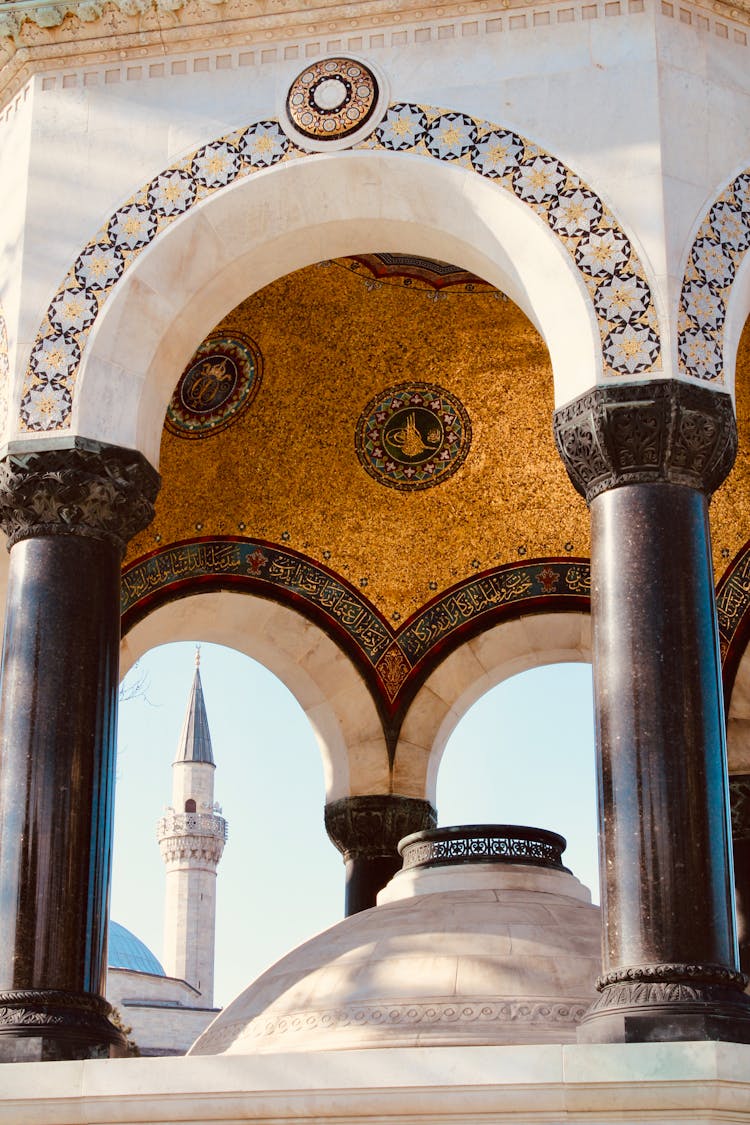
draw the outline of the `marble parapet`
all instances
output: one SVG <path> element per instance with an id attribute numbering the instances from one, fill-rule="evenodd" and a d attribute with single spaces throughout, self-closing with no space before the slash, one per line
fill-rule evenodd
<path id="1" fill-rule="evenodd" d="M 610 1045 L 551 1045 L 345 1051 L 286 1055 L 108 1060 L 46 1064 L 30 1063 L 5 1065 L 0 1100 L 0 1125 L 66 1125 L 71 1122 L 95 1121 L 105 1125 L 147 1120 L 151 1125 L 194 1121 L 231 1123 L 252 1120 L 268 1122 L 339 1120 L 459 1123 L 486 1118 L 494 1122 L 565 1121 L 568 1125 L 641 1121 L 718 1123 L 750 1121 L 750 1047 L 727 1043 L 697 1042 L 689 1043 Z"/>

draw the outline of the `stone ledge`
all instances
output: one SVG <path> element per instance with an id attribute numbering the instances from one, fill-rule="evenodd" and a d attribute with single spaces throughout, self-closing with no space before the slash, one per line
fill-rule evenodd
<path id="1" fill-rule="evenodd" d="M 300 1121 L 324 1117 L 367 1120 L 465 1122 L 489 1114 L 493 1121 L 538 1121 L 544 1117 L 591 1124 L 599 1115 L 608 1122 L 633 1122 L 635 1114 L 672 1123 L 681 1120 L 707 1123 L 750 1121 L 750 1046 L 721 1043 L 480 1047 L 343 1051 L 318 1054 L 111 1060 L 48 1064 L 13 1064 L 2 1067 L 1 1125 L 26 1122 L 48 1125 L 94 1120 L 102 1124 L 147 1121 L 154 1125 L 170 1122 Z"/>

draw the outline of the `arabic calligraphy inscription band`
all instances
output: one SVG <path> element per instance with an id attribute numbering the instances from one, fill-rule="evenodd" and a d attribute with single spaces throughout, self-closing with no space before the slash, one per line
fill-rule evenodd
<path id="1" fill-rule="evenodd" d="M 746 980 L 738 971 L 733 920 L 724 720 L 708 519 L 708 497 L 732 466 L 737 432 L 729 396 L 675 383 L 656 383 L 592 391 L 555 413 L 556 440 L 572 481 L 590 503 L 592 524 L 592 619 L 604 939 L 600 994 L 579 1027 L 579 1041 L 636 1041 L 710 1039 L 750 1041 L 750 1003 L 742 991 Z"/>
<path id="2" fill-rule="evenodd" d="M 106 930 L 108 916 L 119 654 L 119 598 L 121 554 L 124 541 L 151 520 L 159 476 L 138 453 L 72 439 L 64 447 L 33 453 L 15 449 L 0 464 L 0 519 L 11 543 L 0 699 L 0 908 L 4 921 L 4 940 L 0 950 L 0 1060 L 11 1061 L 99 1057 L 120 1049 L 121 1035 L 110 1023 L 104 994 Z"/>

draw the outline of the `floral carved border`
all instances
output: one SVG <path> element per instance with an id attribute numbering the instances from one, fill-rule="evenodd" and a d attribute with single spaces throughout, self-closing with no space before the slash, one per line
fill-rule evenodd
<path id="1" fill-rule="evenodd" d="M 392 103 L 372 135 L 353 148 L 415 154 L 462 166 L 493 182 L 529 207 L 550 229 L 572 257 L 593 302 L 601 339 L 605 375 L 626 377 L 653 372 L 659 358 L 660 346 L 655 308 L 645 271 L 631 243 L 601 199 L 571 170 L 545 150 L 506 128 L 462 113 L 407 103 Z M 19 426 L 23 433 L 62 431 L 69 428 L 78 373 L 91 329 L 112 291 L 142 251 L 170 225 L 204 199 L 238 181 L 271 166 L 310 155 L 294 145 L 276 120 L 262 120 L 216 139 L 169 166 L 122 204 L 79 253 L 50 303 L 35 340 L 23 382 Z"/>

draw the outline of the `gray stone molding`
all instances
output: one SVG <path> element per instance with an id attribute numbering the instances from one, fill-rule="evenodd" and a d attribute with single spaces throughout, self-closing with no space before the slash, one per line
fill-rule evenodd
<path id="1" fill-rule="evenodd" d="M 589 503 L 604 491 L 627 484 L 663 482 L 685 485 L 712 494 L 730 472 L 737 450 L 737 428 L 730 395 L 669 379 L 632 384 L 600 385 L 554 412 L 554 436 L 559 451 L 574 487 Z"/>
<path id="2" fill-rule="evenodd" d="M 402 838 L 415 832 L 436 826 L 437 814 L 429 802 L 420 799 L 394 795 L 371 795 L 342 798 L 325 806 L 325 827 L 330 839 L 346 860 L 397 856 L 397 844 Z"/>
<path id="3" fill-rule="evenodd" d="M 71 438 L 46 447 L 22 442 L 9 444 L 0 460 L 0 525 L 8 537 L 9 548 L 22 539 L 44 535 L 71 534 L 107 539 L 123 551 L 128 541 L 151 522 L 154 512 L 154 503 L 160 484 L 159 474 L 141 454 L 135 451 L 80 438 Z"/>
<path id="4" fill-rule="evenodd" d="M 441 1001 L 395 1003 L 388 1001 L 378 1004 L 365 1003 L 322 1010 L 306 1010 L 281 1014 L 260 1015 L 250 1021 L 238 1020 L 212 1034 L 210 1043 L 211 1055 L 223 1052 L 239 1038 L 245 1041 L 284 1036 L 287 1040 L 299 1034 L 321 1031 L 330 1034 L 354 1028 L 384 1032 L 383 1041 L 390 1041 L 401 1029 L 408 1034 L 417 1027 L 420 1035 L 443 1037 L 457 1036 L 470 1042 L 473 1035 L 492 1038 L 494 1025 L 512 1023 L 524 1026 L 546 1027 L 551 1024 L 575 1028 L 587 1010 L 578 999 L 546 1001 L 493 998 L 445 1003 Z"/>

